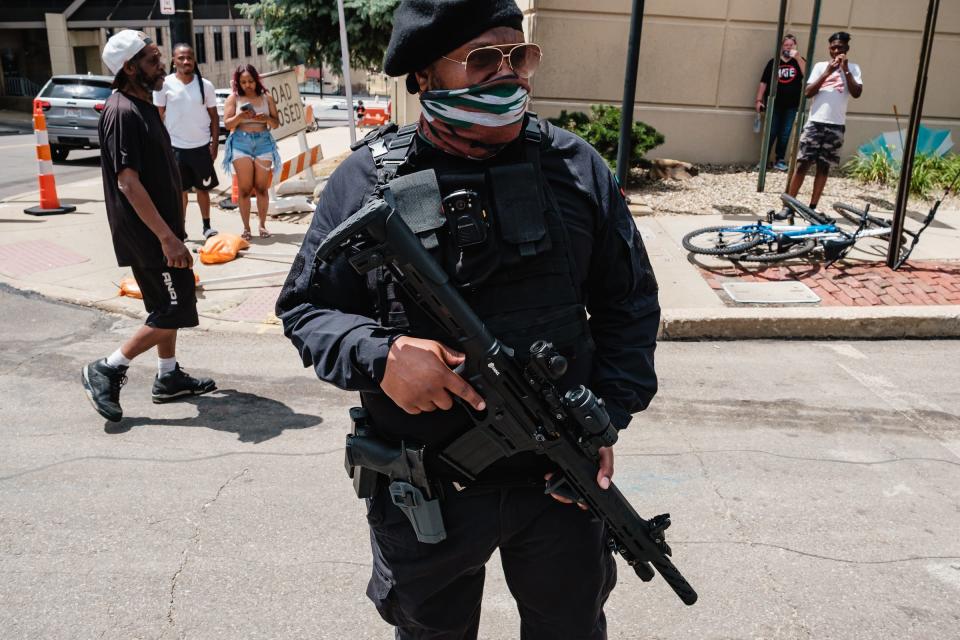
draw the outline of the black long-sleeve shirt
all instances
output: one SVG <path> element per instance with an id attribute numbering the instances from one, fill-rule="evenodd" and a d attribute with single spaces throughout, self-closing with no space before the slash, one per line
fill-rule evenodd
<path id="1" fill-rule="evenodd" d="M 657 390 L 654 355 L 660 312 L 657 296 L 657 285 L 646 251 L 618 185 L 606 164 L 593 148 L 574 134 L 543 123 L 544 142 L 541 146 L 541 168 L 555 196 L 570 239 L 576 279 L 589 315 L 589 324 L 596 347 L 589 387 L 606 402 L 614 425 L 621 429 L 629 423 L 631 414 L 646 408 Z M 367 282 L 342 259 L 323 265 L 314 273 L 313 257 L 319 244 L 331 230 L 360 208 L 376 186 L 376 169 L 370 149 L 362 146 L 345 160 L 328 181 L 294 266 L 278 301 L 277 310 L 285 332 L 300 353 L 305 366 L 312 366 L 320 379 L 344 389 L 378 394 L 392 337 L 401 332 L 377 323 Z M 511 156 L 510 148 L 482 164 L 446 155 L 419 141 L 409 161 L 417 170 L 428 167 L 443 171 L 481 170 L 502 163 Z M 411 439 L 435 426 L 440 415 L 409 416 L 406 435 Z"/>

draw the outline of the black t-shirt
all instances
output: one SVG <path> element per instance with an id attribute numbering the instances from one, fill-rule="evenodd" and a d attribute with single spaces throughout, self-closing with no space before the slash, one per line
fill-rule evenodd
<path id="1" fill-rule="evenodd" d="M 119 191 L 117 176 L 125 167 L 134 170 L 161 216 L 176 236 L 182 239 L 186 237 L 183 218 L 180 176 L 167 131 L 154 104 L 117 91 L 107 99 L 99 124 L 99 130 L 105 203 L 118 265 L 127 266 L 162 267 L 165 263 L 160 241 L 141 220 L 125 196 Z"/>
<path id="2" fill-rule="evenodd" d="M 778 58 L 779 62 L 779 84 L 775 109 L 794 108 L 799 106 L 803 88 L 803 75 L 799 64 L 794 58 L 784 62 L 782 58 Z M 764 103 L 766 103 L 771 91 L 771 84 L 770 80 L 773 62 L 772 58 L 766 65 L 760 80 L 768 85 L 764 97 Z"/>

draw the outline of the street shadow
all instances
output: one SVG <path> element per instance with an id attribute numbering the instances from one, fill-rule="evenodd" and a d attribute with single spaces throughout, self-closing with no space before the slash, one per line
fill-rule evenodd
<path id="1" fill-rule="evenodd" d="M 874 207 L 891 213 L 895 208 L 895 203 L 882 198 L 865 194 L 861 194 L 860 199 L 870 204 Z"/>
<path id="2" fill-rule="evenodd" d="M 704 257 L 688 252 L 687 259 L 690 264 L 699 269 L 714 276 L 735 278 L 747 275 L 753 276 L 762 280 L 771 281 L 797 280 L 815 275 L 823 270 L 825 266 L 822 262 L 812 258 L 804 257 L 767 264 L 759 263 L 745 263 L 731 260 L 724 264 L 718 264 L 704 261 Z M 789 276 L 783 274 L 785 269 Z"/>
<path id="3" fill-rule="evenodd" d="M 719 213 L 726 217 L 737 218 L 748 217 L 752 219 L 759 217 L 763 217 L 752 209 L 748 207 L 740 205 L 734 205 L 712 204 L 713 208 Z"/>
<path id="4" fill-rule="evenodd" d="M 144 417 L 125 417 L 118 423 L 106 422 L 104 431 L 111 434 L 125 433 L 136 427 L 150 426 L 189 427 L 200 427 L 225 432 L 236 433 L 240 442 L 258 444 L 280 436 L 285 430 L 310 428 L 322 423 L 322 417 L 305 414 L 298 414 L 282 402 L 254 394 L 230 389 L 222 389 L 207 395 L 189 398 L 182 401 L 197 406 L 198 415 L 192 417 L 171 419 Z"/>

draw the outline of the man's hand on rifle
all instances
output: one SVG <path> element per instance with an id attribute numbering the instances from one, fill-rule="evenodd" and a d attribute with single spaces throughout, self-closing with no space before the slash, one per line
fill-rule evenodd
<path id="1" fill-rule="evenodd" d="M 415 414 L 437 410 L 449 410 L 453 405 L 453 396 L 458 396 L 479 412 L 486 408 L 483 398 L 462 378 L 451 369 L 463 363 L 465 356 L 435 341 L 402 336 L 394 342 L 389 351 L 381 388 L 399 407 L 408 413 Z"/>
<path id="2" fill-rule="evenodd" d="M 602 447 L 598 450 L 600 457 L 600 466 L 597 476 L 597 482 L 600 487 L 606 491 L 610 486 L 614 471 L 614 455 L 612 447 Z M 550 496 L 560 502 L 572 505 L 573 501 L 563 496 L 554 493 Z M 577 506 L 584 510 L 587 510 L 587 506 L 577 501 Z M 549 481 L 553 474 L 549 473 L 545 475 L 545 480 Z"/>

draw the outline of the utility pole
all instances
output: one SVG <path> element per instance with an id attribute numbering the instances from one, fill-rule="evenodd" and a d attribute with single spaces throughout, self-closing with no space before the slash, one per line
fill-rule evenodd
<path id="1" fill-rule="evenodd" d="M 909 198 L 918 132 L 923 110 L 929 65 L 933 45 L 940 0 L 929 0 L 928 9 L 921 46 L 917 75 L 906 141 L 903 150 L 899 182 L 887 256 L 887 266 L 893 268 L 898 258 L 903 239 L 902 232 Z"/>
<path id="2" fill-rule="evenodd" d="M 342 60 L 342 76 L 344 80 L 345 87 L 346 107 L 348 115 L 349 127 L 351 144 L 356 142 L 356 120 L 353 108 L 352 87 L 350 68 L 350 60 L 347 33 L 344 10 L 343 0 L 338 0 L 338 12 L 340 27 L 340 33 Z"/>
<path id="3" fill-rule="evenodd" d="M 620 137 L 617 161 L 617 178 L 621 189 L 625 189 L 630 165 L 632 131 L 641 38 L 644 12 L 644 0 L 633 0 L 633 5 L 628 45 L 628 50 L 621 118 Z"/>
<path id="4" fill-rule="evenodd" d="M 791 143 L 789 147 L 789 168 L 784 192 L 788 189 L 796 170 L 796 151 L 798 147 L 801 131 L 806 121 L 806 112 L 807 98 L 804 90 L 810 77 L 815 53 L 815 46 L 819 26 L 822 0 L 814 0 L 813 10 L 811 19 L 806 61 L 806 72 L 802 80 L 802 86 L 800 102 L 791 135 Z"/>
<path id="5" fill-rule="evenodd" d="M 194 40 L 193 15 L 193 4 L 192 0 L 174 0 L 175 6 L 175 12 L 170 21 L 171 40 L 170 45 L 172 47 L 177 44 L 182 43 L 187 43 L 195 49 Z"/>
<path id="6" fill-rule="evenodd" d="M 772 61 L 771 76 L 768 80 L 770 84 L 770 92 L 767 103 L 762 135 L 757 192 L 764 192 L 767 162 L 770 150 L 769 143 L 772 128 L 773 112 L 775 108 L 779 82 L 779 71 L 783 37 L 784 36 L 787 4 L 787 0 L 781 0 L 777 28 L 777 40 Z"/>

